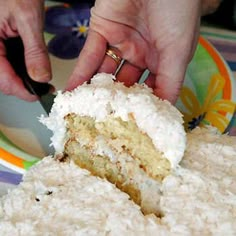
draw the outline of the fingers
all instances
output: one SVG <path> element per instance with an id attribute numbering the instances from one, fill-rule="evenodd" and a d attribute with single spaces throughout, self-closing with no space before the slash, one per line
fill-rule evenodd
<path id="1" fill-rule="evenodd" d="M 113 47 L 109 47 L 108 52 L 106 48 L 106 50 L 103 62 L 102 63 L 98 70 L 98 72 L 103 72 L 108 73 L 115 74 L 115 73 L 121 62 L 122 58 L 121 52 L 117 49 Z"/>
<path id="2" fill-rule="evenodd" d="M 80 53 L 77 64 L 70 78 L 66 87 L 66 90 L 71 90 L 84 83 L 84 82 L 89 80 L 98 70 L 104 59 L 105 52 L 107 47 L 107 42 L 104 37 L 103 37 L 99 34 L 96 32 L 91 30 L 88 35 L 86 41 L 85 45 Z"/>
<path id="3" fill-rule="evenodd" d="M 144 82 L 146 85 L 154 90 L 156 85 L 156 76 L 154 74 L 150 73 L 149 73 L 145 81 Z"/>
<path id="4" fill-rule="evenodd" d="M 158 58 L 157 69 L 154 73 L 150 74 L 145 83 L 154 90 L 154 94 L 163 99 L 169 100 L 170 102 L 174 104 L 178 98 L 185 74 L 185 70 L 189 61 L 188 53 L 184 54 L 180 49 L 174 50 L 170 47 L 162 51 Z M 105 54 L 107 47 L 107 42 L 102 36 L 92 30 L 88 36 L 88 37 L 83 49 L 80 54 L 77 65 L 67 85 L 66 90 L 71 90 L 89 80 L 95 73 L 99 72 L 114 73 L 118 66 L 115 60 L 111 57 Z M 117 75 L 117 81 L 123 82 L 126 86 L 130 86 L 139 81 L 139 80 L 144 70 L 132 65 L 126 61 Z M 121 58 L 121 53 L 117 50 L 113 48 L 113 51 Z"/>
<path id="5" fill-rule="evenodd" d="M 101 35 L 96 32 L 91 30 L 88 35 L 86 42 L 79 56 L 77 64 L 70 78 L 66 87 L 66 90 L 73 90 L 73 89 L 87 81 L 96 73 L 102 72 L 114 74 L 119 66 L 120 61 L 115 59 L 110 55 L 106 55 L 107 46 L 107 42 Z M 132 65 L 126 62 L 121 68 L 117 76 L 117 80 L 121 82 L 128 86 L 132 85 L 138 81 L 143 71 Z M 117 49 L 112 47 L 110 48 L 113 52 L 118 58 L 122 59 L 121 52 Z"/>
<path id="6" fill-rule="evenodd" d="M 0 75 L 1 73 L 0 82 L 0 91 L 7 95 L 13 95 L 21 99 L 28 101 L 33 101 L 38 100 L 36 96 L 30 94 L 25 88 L 21 80 L 15 73 L 9 62 L 7 61 L 5 51 L 4 45 L 2 41 L 0 41 Z"/>
<path id="7" fill-rule="evenodd" d="M 31 1 L 19 1 L 16 9 L 14 10 L 16 11 L 24 13 L 21 17 L 17 17 L 17 21 L 15 22 L 18 32 L 22 39 L 24 45 L 25 55 L 25 59 L 28 72 L 31 78 L 39 82 L 48 82 L 51 78 L 51 68 L 46 46 L 44 41 L 43 34 L 43 0 L 33 0 Z"/>
<path id="8" fill-rule="evenodd" d="M 189 62 L 189 57 L 182 51 L 178 49 L 173 50 L 171 47 L 161 52 L 158 63 L 156 75 L 155 82 L 153 80 L 153 75 L 150 75 L 147 82 L 151 87 L 154 87 L 154 94 L 158 96 L 163 99 L 169 100 L 173 105 L 177 101 L 183 82 L 185 74 L 186 69 Z"/>
<path id="9" fill-rule="evenodd" d="M 109 53 L 106 53 L 106 54 L 102 63 L 102 64 L 99 69 L 98 72 L 102 72 L 114 74 L 116 77 L 116 81 L 122 82 L 127 86 L 131 86 L 135 83 L 138 82 L 143 72 L 143 70 L 129 63 L 128 61 L 122 60 L 121 52 L 116 48 L 112 47 L 108 47 Z"/>
<path id="10" fill-rule="evenodd" d="M 123 84 L 127 86 L 129 86 L 128 87 L 133 85 L 133 84 L 138 82 L 140 78 L 143 73 L 143 70 L 134 66 L 128 62 L 125 62 L 118 73 L 116 77 L 117 77 L 117 81 L 125 83 Z"/>

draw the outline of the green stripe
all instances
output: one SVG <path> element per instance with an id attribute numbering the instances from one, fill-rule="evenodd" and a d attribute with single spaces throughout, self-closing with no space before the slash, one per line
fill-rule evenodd
<path id="1" fill-rule="evenodd" d="M 25 170 L 27 170 L 32 166 L 38 162 L 40 160 L 36 160 L 34 161 L 30 161 L 32 162 L 27 161 L 23 161 L 23 165 Z"/>
<path id="2" fill-rule="evenodd" d="M 201 30 L 201 35 L 208 36 L 212 36 L 220 38 L 227 39 L 236 40 L 236 36 L 229 35 L 225 35 L 209 32 L 202 32 Z"/>

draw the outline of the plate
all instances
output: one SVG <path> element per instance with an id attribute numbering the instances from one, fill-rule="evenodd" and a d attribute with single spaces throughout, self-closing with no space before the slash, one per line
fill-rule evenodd
<path id="1" fill-rule="evenodd" d="M 231 72 L 224 60 L 214 47 L 206 40 L 201 36 L 199 41 L 194 57 L 187 70 L 186 76 L 181 94 L 176 105 L 184 115 L 185 125 L 186 130 L 194 129 L 197 126 L 212 125 L 218 128 L 220 132 L 236 132 L 234 126 L 236 126 L 235 121 L 232 121 L 234 116 L 235 108 L 235 81 Z M 50 53 L 58 58 L 65 59 L 72 59 L 77 57 L 84 43 L 88 28 L 90 13 L 90 3 L 85 1 L 75 4 L 54 3 L 47 1 L 48 4 L 45 15 L 45 35 L 48 45 L 48 49 Z"/>
<path id="2" fill-rule="evenodd" d="M 201 36 L 194 56 L 188 67 L 181 94 L 176 104 L 177 108 L 184 114 L 185 126 L 187 131 L 198 126 L 202 126 L 210 124 L 218 128 L 220 132 L 234 132 L 236 126 L 234 117 L 236 96 L 236 92 L 235 81 L 231 72 L 225 61 L 213 46 Z M 30 103 L 22 101 L 14 97 L 7 96 L 0 93 L 0 108 L 1 112 L 0 119 L 0 159 L 5 166 L 0 166 L 0 182 L 7 184 L 16 184 L 20 181 L 22 173 L 41 158 L 54 152 L 54 150 L 49 146 L 51 134 L 37 119 L 45 113 L 38 102 Z M 46 25 L 45 38 L 50 50 L 50 57 L 52 65 L 53 77 L 52 82 L 58 90 L 63 89 L 67 80 L 75 65 L 77 55 L 64 52 L 65 39 L 70 39 L 67 37 L 79 37 L 83 41 L 86 34 L 85 32 L 88 22 L 85 17 L 89 17 L 86 5 L 81 11 L 67 4 L 46 2 Z M 51 19 L 58 16 L 64 19 L 69 19 L 66 23 L 66 28 L 62 21 L 57 22 Z M 75 25 L 71 29 L 73 34 L 69 36 L 67 24 Z M 73 42 L 70 46 L 69 50 L 73 50 Z M 0 187 L 0 195 L 3 188 Z M 53 31 L 53 27 L 58 29 Z M 74 38 L 69 41 L 74 42 Z M 79 54 L 79 47 L 77 53 Z"/>
<path id="3" fill-rule="evenodd" d="M 214 47 L 205 39 L 201 36 L 193 58 L 188 67 L 181 93 L 176 105 L 183 114 L 184 115 L 185 127 L 187 131 L 193 129 L 197 126 L 211 125 L 217 128 L 221 133 L 228 132 L 234 134 L 236 125 L 234 116 L 236 103 L 236 82 L 231 71 L 225 61 Z"/>

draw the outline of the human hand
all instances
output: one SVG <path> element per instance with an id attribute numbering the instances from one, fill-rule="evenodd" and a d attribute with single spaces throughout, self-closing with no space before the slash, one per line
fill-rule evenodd
<path id="1" fill-rule="evenodd" d="M 202 8 L 201 13 L 202 11 L 202 16 L 210 14 L 216 11 L 217 9 L 220 5 L 223 0 L 202 0 Z"/>
<path id="2" fill-rule="evenodd" d="M 43 24 L 44 0 L 9 0 L 7 1 L 1 1 L 0 8 L 1 15 L 0 16 L 0 89 L 4 94 L 13 95 L 28 101 L 33 101 L 37 99 L 37 97 L 29 93 L 25 88 L 21 80 L 16 74 L 8 61 L 6 57 L 6 50 L 4 42 L 7 38 L 20 36 L 23 42 L 25 51 L 25 60 L 28 73 L 33 80 L 40 82 L 48 82 L 51 78 L 51 69 L 46 47 L 43 38 Z"/>
<path id="3" fill-rule="evenodd" d="M 141 75 L 146 68 L 151 72 L 146 83 L 153 88 L 155 94 L 164 99 L 168 99 L 170 102 L 175 103 L 181 88 L 187 66 L 193 55 L 197 43 L 201 11 L 201 0 L 164 0 L 166 1 L 154 0 L 97 0 L 91 11 L 90 26 L 88 36 L 85 44 L 79 56 L 77 65 L 68 82 L 67 90 L 71 90 L 89 79 L 97 72 L 113 73 L 118 66 L 113 59 L 105 55 L 108 45 L 114 47 L 118 55 L 126 60 L 117 76 L 117 80 L 122 81 L 128 86 L 138 81 Z"/>

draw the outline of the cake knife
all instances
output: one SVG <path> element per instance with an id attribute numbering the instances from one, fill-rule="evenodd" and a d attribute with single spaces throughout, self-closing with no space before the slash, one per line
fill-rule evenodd
<path id="1" fill-rule="evenodd" d="M 54 101 L 55 95 L 51 93 L 50 92 L 52 88 L 52 85 L 48 83 L 43 83 L 37 82 L 31 79 L 27 71 L 25 61 L 24 52 L 24 48 L 23 43 L 20 37 L 13 37 L 15 38 L 10 38 L 4 41 L 5 45 L 7 58 L 10 63 L 18 76 L 20 77 L 23 82 L 25 87 L 30 93 L 38 96 L 41 105 L 47 114 L 49 114 Z"/>

